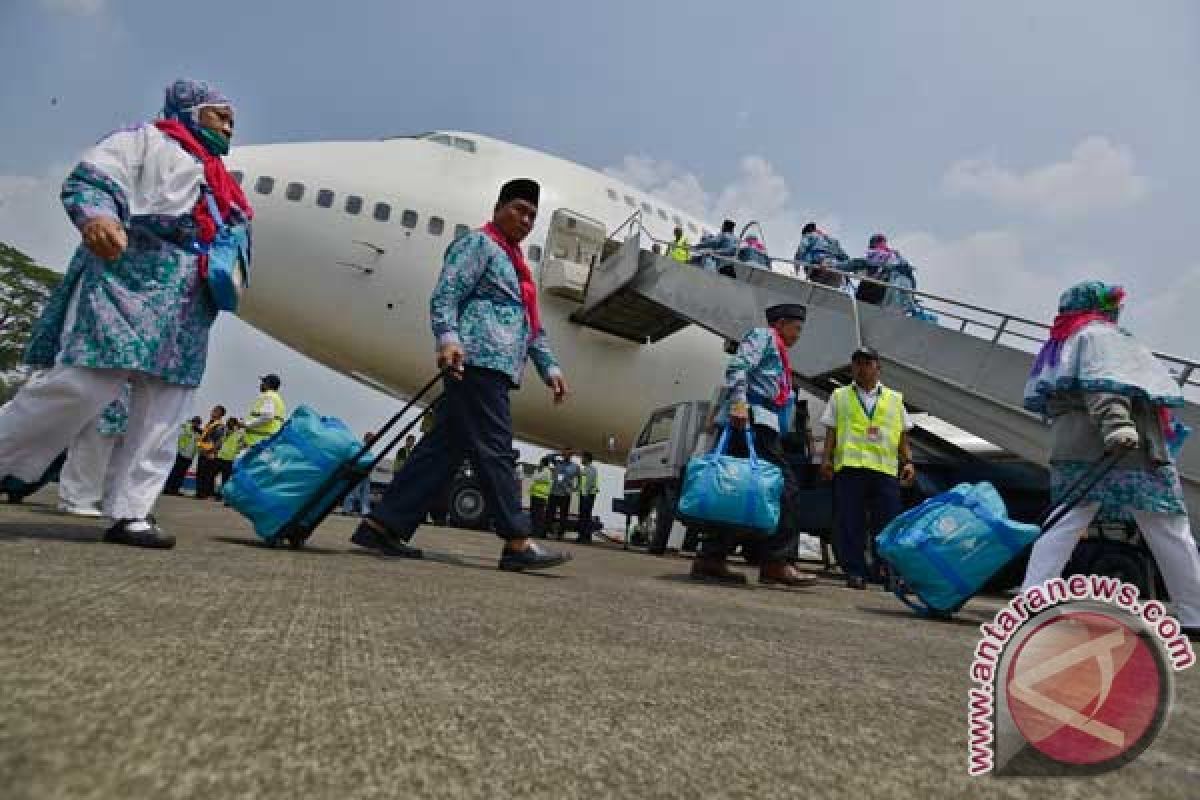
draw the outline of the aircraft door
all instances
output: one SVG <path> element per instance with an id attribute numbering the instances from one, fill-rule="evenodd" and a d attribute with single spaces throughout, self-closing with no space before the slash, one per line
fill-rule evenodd
<path id="1" fill-rule="evenodd" d="M 544 250 L 540 279 L 541 291 L 582 303 L 590 271 L 600 259 L 606 233 L 604 225 L 598 221 L 568 209 L 558 209 L 553 214 Z"/>

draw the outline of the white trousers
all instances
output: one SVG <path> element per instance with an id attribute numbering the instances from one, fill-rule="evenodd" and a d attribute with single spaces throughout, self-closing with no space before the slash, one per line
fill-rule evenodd
<path id="1" fill-rule="evenodd" d="M 1176 615 L 1183 626 L 1200 628 L 1200 555 L 1186 515 L 1172 515 L 1134 510 L 1133 516 L 1151 551 L 1165 582 Z M 1099 511 L 1099 503 L 1077 506 L 1037 540 L 1031 554 L 1022 589 L 1027 589 L 1059 576 L 1072 554 L 1077 543 Z"/>
<path id="2" fill-rule="evenodd" d="M 123 442 L 109 466 L 113 473 L 112 488 L 105 500 L 104 512 L 113 519 L 143 519 L 150 513 L 174 462 L 178 428 L 189 409 L 195 389 L 168 383 L 138 371 L 56 366 L 34 376 L 0 412 L 0 475 L 10 474 L 27 481 L 36 480 L 56 456 L 69 446 L 120 392 L 125 381 L 132 385 L 128 427 Z"/>
<path id="3" fill-rule="evenodd" d="M 110 494 L 114 475 L 109 467 L 115 448 L 121 443 L 122 435 L 105 435 L 98 431 L 98 417 L 85 427 L 68 447 L 67 457 L 61 469 L 58 486 L 60 501 L 65 505 L 77 508 L 99 508 L 106 494 Z"/>

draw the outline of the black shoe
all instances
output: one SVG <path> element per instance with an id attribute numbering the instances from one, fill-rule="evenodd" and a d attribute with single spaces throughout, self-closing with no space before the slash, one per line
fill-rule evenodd
<path id="1" fill-rule="evenodd" d="M 119 520 L 103 534 L 103 541 L 108 543 L 121 544 L 156 549 L 170 549 L 175 546 L 176 540 L 174 536 L 162 530 L 151 516 L 144 521 L 150 526 L 144 530 L 131 530 L 130 526 L 138 520 Z"/>
<path id="2" fill-rule="evenodd" d="M 363 521 L 354 532 L 350 541 L 354 544 L 364 548 L 377 551 L 386 556 L 413 559 L 423 559 L 423 551 L 406 543 L 397 537 L 379 532 Z"/>
<path id="3" fill-rule="evenodd" d="M 849 588 L 859 590 L 865 590 L 867 587 L 867 581 L 865 577 L 859 576 L 852 576 L 847 579 L 846 587 Z"/>
<path id="4" fill-rule="evenodd" d="M 520 551 L 504 550 L 499 561 L 499 569 L 505 571 L 512 571 L 535 570 L 556 567 L 566 563 L 572 559 L 569 554 L 543 550 L 531 543 L 528 547 Z"/>
<path id="5" fill-rule="evenodd" d="M 1183 635 L 1186 635 L 1189 640 L 1193 642 L 1200 642 L 1200 626 L 1186 626 L 1182 628 Z"/>

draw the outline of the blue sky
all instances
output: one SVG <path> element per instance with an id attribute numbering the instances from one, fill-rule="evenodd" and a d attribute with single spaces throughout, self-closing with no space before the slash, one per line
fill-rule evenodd
<path id="1" fill-rule="evenodd" d="M 176 75 L 202 76 L 221 85 L 239 104 L 239 142 L 363 138 L 441 128 L 477 130 L 615 172 L 700 213 L 762 219 L 771 251 L 789 253 L 809 217 L 829 225 L 852 254 L 881 229 L 918 265 L 922 287 L 1045 319 L 1060 288 L 1086 276 L 1120 280 L 1131 292 L 1127 323 L 1157 347 L 1198 356 L 1197 327 L 1187 316 L 1200 298 L 1200 257 L 1192 243 L 1200 163 L 1193 145 L 1200 115 L 1200 6 L 1181 0 L 1135 5 L 1107 0 L 1042 2 L 673 2 L 548 3 L 240 2 L 209 0 L 201 4 L 138 0 L 8 0 L 0 4 L 0 115 L 6 130 L 0 156 L 0 236 L 55 267 L 63 265 L 73 242 L 55 198 L 57 184 L 83 147 L 112 129 L 154 114 L 164 85 Z M 223 324 L 218 343 L 237 342 L 253 362 L 283 363 L 319 397 L 363 427 L 387 405 L 365 391 L 321 392 L 315 371 L 236 322 Z M 235 371 L 216 358 L 201 400 L 251 394 Z"/>

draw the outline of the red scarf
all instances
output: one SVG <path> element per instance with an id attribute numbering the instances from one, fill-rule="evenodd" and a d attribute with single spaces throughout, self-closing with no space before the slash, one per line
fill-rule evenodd
<path id="1" fill-rule="evenodd" d="M 773 334 L 775 343 L 781 359 L 783 371 L 780 380 L 779 390 L 775 399 L 776 408 L 783 408 L 790 401 L 792 392 L 792 371 L 787 347 L 778 331 L 773 326 L 771 330 Z"/>
<path id="2" fill-rule="evenodd" d="M 482 231 L 492 239 L 506 254 L 516 270 L 519 280 L 521 298 L 531 333 L 530 338 L 536 337 L 542 330 L 537 301 L 537 288 L 530 270 L 519 247 L 509 242 L 491 221 L 482 227 Z"/>
<path id="3" fill-rule="evenodd" d="M 210 153 L 184 124 L 176 120 L 157 120 L 154 125 L 165 134 L 179 143 L 181 147 L 200 160 L 203 166 L 205 183 L 211 191 L 223 220 L 228 220 L 231 206 L 237 206 L 249 220 L 253 217 L 253 211 L 241 188 L 226 169 L 221 158 Z M 216 236 L 218 221 L 213 219 L 207 203 L 202 194 L 191 214 L 197 225 L 197 239 L 204 244 L 210 244 Z M 202 277 L 207 271 L 207 258 L 201 258 Z"/>
<path id="4" fill-rule="evenodd" d="M 1112 318 L 1107 314 L 1093 310 L 1064 312 L 1058 314 L 1053 321 L 1049 336 L 1050 340 L 1057 342 L 1063 342 L 1086 325 L 1096 321 L 1112 324 Z"/>

